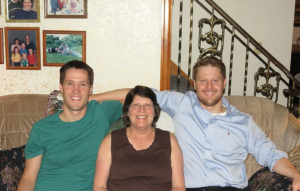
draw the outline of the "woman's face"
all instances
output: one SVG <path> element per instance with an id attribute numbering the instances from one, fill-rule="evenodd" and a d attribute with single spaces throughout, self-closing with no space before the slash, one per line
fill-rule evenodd
<path id="1" fill-rule="evenodd" d="M 131 123 L 131 127 L 140 129 L 151 128 L 152 126 L 153 119 L 155 115 L 152 101 L 149 98 L 141 97 L 137 95 L 136 95 L 133 100 L 129 108 L 128 115 L 129 119 Z"/>
<path id="2" fill-rule="evenodd" d="M 32 8 L 32 4 L 30 0 L 24 0 L 23 5 L 23 6 L 26 10 L 30 10 Z"/>
<path id="3" fill-rule="evenodd" d="M 19 45 L 19 40 L 15 40 L 15 44 L 18 45 Z"/>

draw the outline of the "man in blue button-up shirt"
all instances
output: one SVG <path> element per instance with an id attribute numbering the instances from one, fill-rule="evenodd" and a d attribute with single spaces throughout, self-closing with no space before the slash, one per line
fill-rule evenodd
<path id="1" fill-rule="evenodd" d="M 249 153 L 254 156 L 260 165 L 269 167 L 269 169 L 278 173 L 289 177 L 293 179 L 293 191 L 300 189 L 300 175 L 290 162 L 288 161 L 286 153 L 277 150 L 275 146 L 254 122 L 251 116 L 241 112 L 227 102 L 223 95 L 226 83 L 226 72 L 224 63 L 219 59 L 212 57 L 207 57 L 197 62 L 193 68 L 193 77 L 195 92 L 190 91 L 184 94 L 178 92 L 162 91 L 154 90 L 157 96 L 157 100 L 163 110 L 172 118 L 175 128 L 177 138 L 183 153 L 184 163 L 185 186 L 190 190 L 247 190 L 248 181 L 247 179 L 244 161 Z M 129 89 L 121 89 L 100 95 L 102 100 L 111 99 L 124 100 L 126 94 Z"/>

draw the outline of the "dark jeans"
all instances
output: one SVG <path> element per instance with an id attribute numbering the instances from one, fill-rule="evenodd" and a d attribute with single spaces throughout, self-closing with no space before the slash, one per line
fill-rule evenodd
<path id="1" fill-rule="evenodd" d="M 186 191 L 250 191 L 249 188 L 250 187 L 246 187 L 243 189 L 241 189 L 233 187 L 225 187 L 211 186 L 213 187 L 209 187 L 193 188 L 186 188 Z"/>
<path id="2" fill-rule="evenodd" d="M 20 66 L 20 62 L 14 62 L 14 66 Z"/>

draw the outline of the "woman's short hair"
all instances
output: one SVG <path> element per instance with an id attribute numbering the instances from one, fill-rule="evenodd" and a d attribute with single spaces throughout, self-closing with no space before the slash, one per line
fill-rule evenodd
<path id="1" fill-rule="evenodd" d="M 138 95 L 139 96 L 144 98 L 148 98 L 152 101 L 154 109 L 154 114 L 155 114 L 153 119 L 152 126 L 154 129 L 156 126 L 156 122 L 158 121 L 160 114 L 161 109 L 160 108 L 159 104 L 157 102 L 156 95 L 149 87 L 143 86 L 135 86 L 134 88 L 130 90 L 126 96 L 124 104 L 122 111 L 124 123 L 128 128 L 131 124 L 128 115 L 129 108 L 134 99 L 134 97 Z"/>
<path id="2" fill-rule="evenodd" d="M 19 38 L 15 38 L 14 40 L 14 44 L 16 44 L 16 39 L 17 41 L 18 39 L 19 43 L 20 46 L 20 42 Z"/>

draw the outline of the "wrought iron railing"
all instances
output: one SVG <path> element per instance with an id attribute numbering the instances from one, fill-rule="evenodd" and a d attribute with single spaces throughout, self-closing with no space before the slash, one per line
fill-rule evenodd
<path id="1" fill-rule="evenodd" d="M 191 67 L 192 45 L 193 17 L 194 2 L 200 6 L 211 15 L 210 19 L 206 18 L 200 19 L 198 23 L 199 29 L 198 45 L 199 51 L 199 59 L 204 56 L 208 55 L 217 56 L 222 59 L 224 40 L 224 30 L 228 31 L 231 35 L 230 59 L 228 83 L 228 95 L 231 95 L 232 74 L 234 50 L 234 40 L 238 40 L 246 49 L 244 80 L 244 87 L 243 94 L 245 97 L 247 88 L 249 52 L 257 58 L 266 68 L 260 67 L 255 74 L 254 78 L 255 82 L 254 93 L 254 97 L 258 93 L 260 93 L 271 100 L 276 94 L 274 102 L 277 102 L 279 87 L 279 81 L 283 82 L 288 87 L 283 93 L 288 99 L 287 106 L 290 112 L 292 112 L 298 117 L 300 107 L 295 109 L 294 100 L 292 99 L 300 98 L 300 91 L 296 88 L 300 89 L 300 83 L 289 71 L 285 66 L 281 63 L 263 47 L 249 34 L 238 24 L 223 10 L 212 0 L 205 0 L 210 7 L 210 9 L 208 8 L 202 3 L 204 0 L 190 0 L 190 23 L 189 46 L 189 51 L 188 74 L 187 85 L 189 90 L 191 75 Z M 182 20 L 183 0 L 180 0 L 179 29 L 179 46 L 178 63 L 177 86 L 177 91 L 180 91 L 180 76 L 181 66 Z M 274 66 L 276 67 L 292 82 L 291 85 L 284 79 L 283 79 L 279 73 L 275 71 Z M 250 44 L 254 46 L 258 50 L 267 58 L 267 62 L 252 49 L 250 48 Z M 209 24 L 211 30 L 202 35 L 203 24 Z M 266 78 L 266 83 L 258 87 L 257 82 L 260 77 Z M 214 31 L 214 27 L 219 24 L 221 25 L 222 31 L 220 35 Z M 273 86 L 270 82 L 270 78 L 276 77 L 276 85 Z M 200 45 L 204 41 L 211 46 L 208 48 L 204 48 Z M 243 38 L 247 40 L 247 44 L 235 33 L 237 32 L 244 37 Z M 215 16 L 214 11 L 218 12 L 221 17 L 220 19 Z M 226 23 L 230 24 L 232 28 L 227 27 Z"/>

